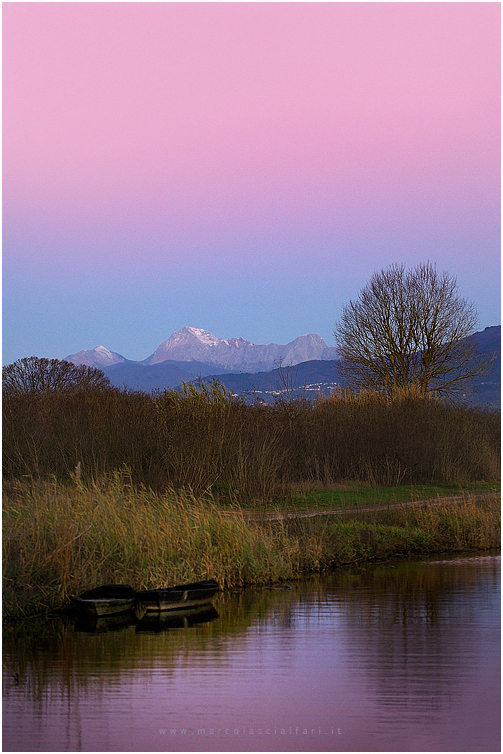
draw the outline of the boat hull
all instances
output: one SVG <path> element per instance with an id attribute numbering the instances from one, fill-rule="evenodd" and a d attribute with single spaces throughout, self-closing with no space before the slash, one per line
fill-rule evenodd
<path id="1" fill-rule="evenodd" d="M 136 598 L 136 593 L 134 589 L 128 585 L 104 585 L 88 591 L 81 594 L 77 597 L 72 597 L 73 603 L 82 614 L 97 617 L 102 617 L 116 615 L 124 613 L 133 610 Z"/>
<path id="2" fill-rule="evenodd" d="M 107 599 L 103 598 L 93 599 L 83 599 L 75 596 L 72 600 L 81 613 L 89 616 L 102 617 L 116 615 L 130 611 L 134 608 L 135 602 L 135 598 L 123 599 Z"/>
<path id="3" fill-rule="evenodd" d="M 212 578 L 211 580 L 196 582 L 163 589 L 136 591 L 128 585 L 115 585 L 111 584 L 98 587 L 71 598 L 74 605 L 82 615 L 91 616 L 97 618 L 118 615 L 132 611 L 139 620 L 147 614 L 174 613 L 181 611 L 191 610 L 210 605 L 212 599 L 219 588 L 219 584 Z"/>
<path id="4" fill-rule="evenodd" d="M 205 605 L 200 607 L 183 609 L 178 611 L 152 612 L 146 613 L 142 619 L 136 623 L 136 632 L 157 633 L 161 633 L 168 630 L 173 629 L 187 628 L 191 626 L 212 621 L 219 617 L 218 613 L 212 605 Z"/>
<path id="5" fill-rule="evenodd" d="M 185 611 L 205 606 L 209 606 L 219 587 L 218 583 L 214 580 L 202 581 L 164 589 L 140 591 L 136 593 L 135 613 L 139 619 L 143 618 L 146 614 Z"/>

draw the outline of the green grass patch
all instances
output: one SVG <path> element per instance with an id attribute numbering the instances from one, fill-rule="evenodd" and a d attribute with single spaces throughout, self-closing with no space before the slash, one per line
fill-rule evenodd
<path id="1" fill-rule="evenodd" d="M 501 492 L 501 484 L 498 480 L 493 482 L 453 483 L 417 484 L 411 485 L 381 486 L 355 482 L 333 485 L 325 488 L 317 485 L 304 485 L 301 492 L 299 486 L 293 489 L 291 500 L 276 501 L 275 507 L 280 510 L 296 510 L 300 511 L 315 509 L 324 510 L 349 508 L 362 506 L 380 505 L 397 502 L 408 502 L 427 498 L 448 497 L 465 494 L 474 494 L 496 492 Z"/>
<path id="2" fill-rule="evenodd" d="M 355 520 L 351 521 L 334 523 L 328 527 L 327 535 L 337 559 L 335 565 L 373 560 L 382 560 L 393 556 L 412 557 L 428 552 L 434 548 L 434 539 L 431 533 L 410 523 L 402 525 L 394 524 L 386 524 L 374 522 L 368 523 Z"/>

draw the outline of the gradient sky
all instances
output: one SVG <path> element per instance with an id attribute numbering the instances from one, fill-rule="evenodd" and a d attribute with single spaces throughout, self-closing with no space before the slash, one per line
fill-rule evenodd
<path id="1" fill-rule="evenodd" d="M 334 346 L 332 331 L 345 303 L 356 296 L 373 272 L 397 261 L 412 265 L 428 260 L 456 276 L 462 294 L 477 303 L 481 328 L 500 323 L 500 2 L 396 3 L 72 3 L 4 2 L 3 11 L 3 363 L 31 355 L 59 358 L 101 344 L 129 359 L 142 360 L 184 324 L 207 329 L 219 337 L 243 337 L 255 343 L 284 342 L 313 331 Z"/>

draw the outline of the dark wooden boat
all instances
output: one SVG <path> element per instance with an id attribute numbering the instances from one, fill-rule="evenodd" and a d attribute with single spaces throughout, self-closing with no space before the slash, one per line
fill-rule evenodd
<path id="1" fill-rule="evenodd" d="M 219 589 L 219 584 L 215 579 L 195 582 L 163 589 L 149 590 L 136 592 L 135 614 L 141 620 L 147 613 L 161 613 L 167 611 L 179 611 L 210 604 L 213 597 Z"/>
<path id="2" fill-rule="evenodd" d="M 87 591 L 76 597 L 71 598 L 73 603 L 82 614 L 98 617 L 115 615 L 127 612 L 133 610 L 135 604 L 136 592 L 130 585 L 122 585 L 108 584 Z"/>

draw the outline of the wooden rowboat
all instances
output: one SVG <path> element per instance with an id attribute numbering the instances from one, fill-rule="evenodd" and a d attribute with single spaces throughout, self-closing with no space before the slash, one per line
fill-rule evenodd
<path id="1" fill-rule="evenodd" d="M 219 588 L 218 582 L 213 579 L 197 582 L 162 589 L 137 591 L 131 586 L 110 584 L 98 587 L 71 598 L 81 614 L 97 617 L 110 616 L 133 611 L 139 620 L 149 613 L 163 613 L 167 611 L 185 611 L 189 609 L 210 605 L 212 599 Z"/>
<path id="2" fill-rule="evenodd" d="M 219 589 L 219 584 L 215 579 L 195 582 L 163 589 L 149 590 L 136 592 L 135 614 L 140 621 L 147 613 L 162 613 L 168 611 L 181 611 L 206 605 L 210 605 L 212 599 Z"/>
<path id="3" fill-rule="evenodd" d="M 136 594 L 135 590 L 130 585 L 120 585 L 108 584 L 87 591 L 76 597 L 72 597 L 72 602 L 82 614 L 98 617 L 121 614 L 133 610 L 135 604 Z"/>

